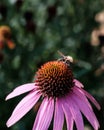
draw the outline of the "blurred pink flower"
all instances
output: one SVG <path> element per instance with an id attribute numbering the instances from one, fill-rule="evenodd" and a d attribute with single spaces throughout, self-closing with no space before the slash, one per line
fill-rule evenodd
<path id="1" fill-rule="evenodd" d="M 7 122 L 7 126 L 9 127 L 16 123 L 19 120 L 37 103 L 40 98 L 44 99 L 43 100 L 38 112 L 33 126 L 33 130 L 48 130 L 53 117 L 54 121 L 53 126 L 53 130 L 62 130 L 64 122 L 64 118 L 66 119 L 67 129 L 68 130 L 72 130 L 74 122 L 75 122 L 77 130 L 84 130 L 84 125 L 82 116 L 82 112 L 83 114 L 87 119 L 95 130 L 97 130 L 100 126 L 98 121 L 88 100 L 88 99 L 98 108 L 96 109 L 100 109 L 100 107 L 96 100 L 87 92 L 83 89 L 83 85 L 77 80 L 73 78 L 73 75 L 69 65 L 66 63 L 62 61 L 50 61 L 52 62 L 48 62 L 45 64 L 37 71 L 35 79 L 35 83 L 28 83 L 20 86 L 13 90 L 6 98 L 6 100 L 10 99 L 24 93 L 29 92 L 29 94 L 21 100 L 14 110 L 11 116 Z"/>

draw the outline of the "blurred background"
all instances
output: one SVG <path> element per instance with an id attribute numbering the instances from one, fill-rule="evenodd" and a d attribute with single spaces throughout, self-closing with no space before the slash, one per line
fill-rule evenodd
<path id="1" fill-rule="evenodd" d="M 102 108 L 100 112 L 92 105 L 98 119 L 100 123 L 100 130 L 104 130 L 104 0 L 88 0 L 90 1 L 82 0 L 50 0 L 46 1 L 40 0 L 2 0 L 0 3 L 0 130 L 31 130 L 34 122 L 37 110 L 39 103 L 25 116 L 17 123 L 10 128 L 6 128 L 6 120 L 10 117 L 11 113 L 16 105 L 25 95 L 20 96 L 10 100 L 11 101 L 5 101 L 5 97 L 16 87 L 19 85 L 31 82 L 33 82 L 35 73 L 37 70 L 43 63 L 60 58 L 59 54 L 56 52 L 59 50 L 66 55 L 70 55 L 74 58 L 74 62 L 72 65 L 74 76 L 84 84 L 84 88 L 93 95 L 100 104 Z M 83 116 L 85 124 L 85 130 L 93 130 L 91 126 Z M 51 125 L 49 130 L 52 130 Z"/>

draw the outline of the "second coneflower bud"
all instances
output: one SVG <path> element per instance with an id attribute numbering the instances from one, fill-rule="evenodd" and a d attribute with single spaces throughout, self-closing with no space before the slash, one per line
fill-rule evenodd
<path id="1" fill-rule="evenodd" d="M 0 26 L 0 49 L 3 49 L 4 47 L 5 42 L 6 44 L 9 48 L 10 49 L 14 49 L 15 48 L 15 44 L 14 43 L 11 39 L 11 29 L 7 26 Z"/>

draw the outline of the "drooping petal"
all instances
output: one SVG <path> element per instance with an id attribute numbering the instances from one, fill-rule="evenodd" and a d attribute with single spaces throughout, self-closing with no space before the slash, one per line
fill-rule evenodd
<path id="1" fill-rule="evenodd" d="M 80 93 L 81 93 L 86 96 L 87 96 L 88 99 L 95 105 L 98 110 L 102 109 L 101 108 L 98 102 L 95 100 L 93 96 L 91 96 L 88 92 L 81 88 L 79 88 L 75 86 L 74 88 L 78 90 L 76 91 L 80 91 Z"/>
<path id="2" fill-rule="evenodd" d="M 83 84 L 76 79 L 74 79 L 75 86 L 79 87 L 80 88 L 84 88 Z"/>
<path id="3" fill-rule="evenodd" d="M 80 110 L 91 124 L 94 128 L 96 130 L 98 130 L 99 126 L 99 124 L 95 115 L 91 108 L 90 106 L 89 108 L 89 103 L 87 106 L 87 103 L 81 100 L 78 96 L 79 95 L 77 95 L 73 93 L 72 98 L 75 103 L 76 103 L 77 107 L 79 107 Z"/>
<path id="4" fill-rule="evenodd" d="M 67 98 L 69 108 L 72 116 L 75 122 L 77 130 L 84 130 L 84 125 L 82 116 L 80 111 L 76 104 L 75 105 L 73 98 L 72 100 L 72 95 L 74 95 L 70 93 L 69 97 L 67 96 L 66 100 Z"/>
<path id="5" fill-rule="evenodd" d="M 53 130 L 62 130 L 64 121 L 64 115 L 62 107 L 62 101 L 61 103 L 60 99 L 56 99 L 55 109 L 54 122 Z"/>
<path id="6" fill-rule="evenodd" d="M 73 130 L 73 118 L 68 105 L 68 101 L 65 99 L 63 99 L 62 105 L 65 116 L 67 125 L 67 130 Z"/>
<path id="7" fill-rule="evenodd" d="M 92 96 L 86 91 L 82 89 L 81 89 L 91 102 L 95 105 L 98 110 L 102 109 L 101 108 L 99 104 L 95 99 L 93 96 Z"/>
<path id="8" fill-rule="evenodd" d="M 80 88 L 79 90 L 79 88 L 75 86 L 74 88 L 73 86 L 73 93 L 77 95 L 80 99 L 82 101 L 85 103 L 86 103 L 86 106 L 87 104 L 92 111 L 92 107 L 88 100 L 86 96 L 83 92 L 83 90 L 82 92 Z"/>
<path id="9" fill-rule="evenodd" d="M 34 92 L 29 93 L 26 97 L 24 97 L 21 101 L 16 107 L 13 112 L 11 116 L 7 122 L 7 126 L 9 127 L 13 125 L 14 124 L 24 116 L 36 103 L 40 97 L 41 96 L 39 93 L 38 95 L 36 91 Z"/>
<path id="10" fill-rule="evenodd" d="M 51 99 L 45 98 L 43 99 L 45 100 L 43 100 L 38 112 L 36 118 L 33 128 L 33 130 L 48 130 L 48 128 L 51 122 L 53 116 L 54 106 L 54 99 L 49 98 Z"/>
<path id="11" fill-rule="evenodd" d="M 35 84 L 33 83 L 30 83 L 26 84 L 19 86 L 12 91 L 6 98 L 6 100 L 13 98 L 19 95 L 30 91 L 36 88 Z"/>

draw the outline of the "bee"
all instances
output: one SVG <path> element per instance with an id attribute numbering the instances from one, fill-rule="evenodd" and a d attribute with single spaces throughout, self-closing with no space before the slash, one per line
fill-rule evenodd
<path id="1" fill-rule="evenodd" d="M 65 56 L 62 52 L 58 51 L 58 53 L 63 57 L 57 60 L 60 61 L 62 61 L 63 62 L 69 66 L 70 66 L 70 63 L 73 63 L 73 58 L 70 56 Z"/>

